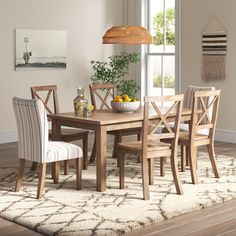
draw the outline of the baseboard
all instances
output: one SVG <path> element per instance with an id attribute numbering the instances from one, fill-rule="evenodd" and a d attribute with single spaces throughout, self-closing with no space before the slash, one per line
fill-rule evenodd
<path id="1" fill-rule="evenodd" d="M 236 143 L 236 131 L 227 130 L 217 129 L 215 135 L 215 140 L 218 141 L 230 143 Z"/>
<path id="2" fill-rule="evenodd" d="M 215 140 L 218 141 L 232 143 L 236 143 L 236 131 L 227 130 L 217 129 L 216 132 L 215 136 Z M 18 140 L 17 137 L 17 132 L 15 131 L 0 131 L 0 144 L 3 143 L 7 143 L 16 142 Z"/>
<path id="3" fill-rule="evenodd" d="M 18 140 L 17 136 L 17 132 L 15 131 L 0 131 L 0 144 L 3 143 L 7 143 L 16 142 Z"/>

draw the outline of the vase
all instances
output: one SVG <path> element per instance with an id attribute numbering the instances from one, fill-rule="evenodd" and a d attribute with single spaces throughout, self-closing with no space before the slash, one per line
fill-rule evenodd
<path id="1" fill-rule="evenodd" d="M 76 115 L 84 116 L 83 115 L 84 108 L 86 108 L 88 103 L 88 100 L 84 94 L 84 89 L 80 87 L 80 88 L 77 89 L 77 95 L 74 100 L 74 110 Z"/>

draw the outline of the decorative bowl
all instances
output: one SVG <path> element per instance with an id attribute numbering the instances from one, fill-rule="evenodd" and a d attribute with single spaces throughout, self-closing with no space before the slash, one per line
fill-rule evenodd
<path id="1" fill-rule="evenodd" d="M 130 113 L 135 111 L 139 109 L 140 105 L 140 101 L 130 102 L 117 102 L 111 101 L 111 103 L 110 103 L 113 110 L 119 112 L 130 112 Z"/>

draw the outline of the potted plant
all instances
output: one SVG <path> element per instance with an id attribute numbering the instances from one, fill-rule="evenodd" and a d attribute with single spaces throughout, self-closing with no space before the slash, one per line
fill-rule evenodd
<path id="1" fill-rule="evenodd" d="M 136 95 L 140 88 L 134 80 L 128 80 L 124 78 L 125 76 L 129 74 L 129 67 L 131 63 L 136 63 L 140 62 L 140 54 L 135 52 L 131 53 L 127 53 L 123 52 L 119 55 L 115 55 L 111 56 L 105 61 L 97 61 L 93 60 L 90 62 L 92 66 L 93 73 L 91 77 L 89 78 L 91 79 L 93 84 L 97 84 L 116 83 L 117 85 L 117 91 L 119 95 L 128 95 L 129 98 L 134 99 L 136 98 Z"/>

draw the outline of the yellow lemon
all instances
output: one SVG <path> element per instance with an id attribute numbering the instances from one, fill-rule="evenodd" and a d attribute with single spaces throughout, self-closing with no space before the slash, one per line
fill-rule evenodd
<path id="1" fill-rule="evenodd" d="M 94 106 L 92 105 L 90 105 L 89 108 L 89 110 L 92 110 L 90 111 L 94 110 Z"/>
<path id="2" fill-rule="evenodd" d="M 123 99 L 122 98 L 118 98 L 117 101 L 118 102 L 123 102 Z"/>
<path id="3" fill-rule="evenodd" d="M 129 98 L 130 97 L 126 94 L 125 94 L 123 95 L 122 96 L 123 99 Z"/>
<path id="4" fill-rule="evenodd" d="M 126 102 L 130 102 L 132 100 L 128 97 L 126 97 L 126 99 L 125 97 L 123 101 Z"/>
<path id="5" fill-rule="evenodd" d="M 131 102 L 135 102 L 139 100 L 137 98 L 133 98 L 132 97 Z"/>
<path id="6" fill-rule="evenodd" d="M 114 98 L 117 99 L 122 98 L 122 97 L 118 95 Z"/>

